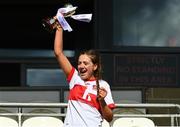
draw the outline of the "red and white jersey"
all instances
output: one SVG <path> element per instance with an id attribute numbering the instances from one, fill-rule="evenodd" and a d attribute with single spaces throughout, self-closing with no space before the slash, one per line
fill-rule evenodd
<path id="1" fill-rule="evenodd" d="M 70 75 L 68 77 L 69 86 L 70 90 L 69 95 L 68 105 L 66 117 L 64 123 L 64 127 L 100 127 L 103 119 L 99 111 L 100 111 L 100 107 L 98 102 L 96 99 L 97 95 L 96 82 L 95 80 L 91 81 L 83 81 L 79 75 L 78 76 L 78 71 L 74 68 L 73 68 Z M 99 83 L 100 87 L 104 87 L 105 88 L 107 92 L 107 96 L 105 97 L 105 101 L 108 106 L 112 109 L 115 107 L 114 101 L 113 101 L 111 92 L 109 84 L 105 81 L 103 80 L 99 80 Z"/>

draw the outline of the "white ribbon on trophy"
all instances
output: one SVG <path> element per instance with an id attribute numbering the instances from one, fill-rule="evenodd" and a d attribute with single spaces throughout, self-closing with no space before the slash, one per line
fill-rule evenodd
<path id="1" fill-rule="evenodd" d="M 66 7 L 58 9 L 56 16 L 58 21 L 63 29 L 64 30 L 70 32 L 72 31 L 72 28 L 71 27 L 66 20 L 65 17 L 70 17 L 74 19 L 75 20 L 86 22 L 90 22 L 92 18 L 92 14 L 84 14 L 72 15 L 74 14 L 76 9 L 78 8 L 76 7 L 75 7 L 70 6 Z"/>
<path id="2" fill-rule="evenodd" d="M 63 15 L 60 13 L 59 14 L 59 10 L 56 16 L 58 21 L 61 25 L 61 27 L 64 28 L 62 29 L 66 31 L 67 29 L 69 33 L 70 31 L 71 33 L 72 29 L 71 27 L 65 19 Z"/>
<path id="3" fill-rule="evenodd" d="M 79 14 L 77 15 L 72 15 L 71 18 L 73 18 L 73 19 L 85 22 L 90 22 L 92 18 L 92 14 Z"/>

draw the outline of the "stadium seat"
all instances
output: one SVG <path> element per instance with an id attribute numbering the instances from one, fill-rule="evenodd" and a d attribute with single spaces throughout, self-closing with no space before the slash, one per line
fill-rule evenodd
<path id="1" fill-rule="evenodd" d="M 44 116 L 35 116 L 37 117 L 32 117 L 27 119 L 23 122 L 22 127 L 62 127 L 63 125 L 63 121 L 59 119 L 54 117 Z"/>
<path id="2" fill-rule="evenodd" d="M 155 127 L 155 126 L 154 122 L 150 119 L 146 118 L 140 118 L 136 117 L 138 118 L 134 118 L 128 117 L 130 118 L 126 117 L 122 117 L 124 118 L 120 118 L 116 119 L 113 123 L 113 126 L 111 127 Z"/>
<path id="3" fill-rule="evenodd" d="M 104 119 L 103 118 L 102 127 L 110 127 L 109 121 L 108 123 L 105 119 Z"/>
<path id="4" fill-rule="evenodd" d="M 2 116 L 0 116 L 0 127 L 18 127 L 18 122 L 15 120 L 14 119 Z"/>

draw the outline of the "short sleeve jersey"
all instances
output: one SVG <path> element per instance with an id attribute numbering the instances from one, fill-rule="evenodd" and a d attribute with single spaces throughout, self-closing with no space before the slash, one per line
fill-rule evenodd
<path id="1" fill-rule="evenodd" d="M 71 71 L 70 75 L 69 75 L 67 81 L 68 79 L 69 87 L 70 91 L 69 92 L 68 105 L 66 117 L 64 123 L 64 127 L 99 127 L 101 124 L 103 119 L 100 113 L 100 107 L 98 102 L 96 99 L 97 95 L 96 82 L 95 80 L 89 81 L 84 82 L 78 74 L 78 72 L 74 67 Z M 105 101 L 109 108 L 113 109 L 115 106 L 112 96 L 109 84 L 105 81 L 103 80 L 99 80 L 99 83 L 100 87 L 104 87 L 105 88 L 107 92 L 107 96 L 105 97 Z"/>

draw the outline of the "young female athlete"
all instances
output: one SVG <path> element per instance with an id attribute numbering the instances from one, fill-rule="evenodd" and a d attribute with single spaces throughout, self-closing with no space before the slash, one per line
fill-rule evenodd
<path id="1" fill-rule="evenodd" d="M 70 93 L 69 91 L 68 105 L 66 117 L 64 121 L 64 127 L 100 127 L 102 123 L 103 119 L 104 119 L 109 122 L 113 120 L 113 114 L 112 109 L 116 107 L 112 98 L 111 92 L 109 84 L 105 81 L 101 79 L 101 74 L 100 76 L 101 69 L 100 60 L 98 55 L 96 51 L 92 50 L 85 51 L 81 53 L 80 54 L 78 60 L 78 65 L 76 70 L 72 65 L 68 59 L 63 53 L 63 32 L 62 28 L 60 28 L 56 30 L 54 44 L 54 52 L 58 62 L 61 68 L 64 72 L 67 78 L 69 85 Z"/>

